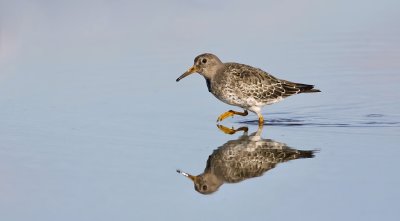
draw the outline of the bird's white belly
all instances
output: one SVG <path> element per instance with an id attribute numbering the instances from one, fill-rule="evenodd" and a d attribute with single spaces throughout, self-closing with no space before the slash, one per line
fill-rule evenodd
<path id="1" fill-rule="evenodd" d="M 260 102 L 255 99 L 256 98 L 244 96 L 240 96 L 240 94 L 227 91 L 226 92 L 220 95 L 213 94 L 217 97 L 217 98 L 227 104 L 236 106 L 241 107 L 246 109 L 251 107 L 258 106 L 260 107 L 265 105 L 265 103 Z"/>
<path id="2" fill-rule="evenodd" d="M 268 102 L 263 105 L 268 105 L 279 102 L 280 101 L 284 99 L 282 97 L 278 97 L 280 98 L 272 99 L 268 100 Z"/>

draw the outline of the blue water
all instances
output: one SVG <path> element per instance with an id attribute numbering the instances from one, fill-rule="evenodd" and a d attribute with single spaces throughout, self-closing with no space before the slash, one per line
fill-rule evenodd
<path id="1" fill-rule="evenodd" d="M 268 1 L 216 3 L 211 1 L 125 2 L 72 1 L 64 2 L 22 1 L 0 2 L 0 220 L 262 220 L 379 220 L 397 220 L 400 215 L 398 208 L 400 201 L 400 178 L 398 174 L 400 148 L 400 94 L 398 90 L 400 63 L 400 4 L 396 1 L 302 1 Z M 174 80 L 192 65 L 194 57 L 203 52 L 213 52 L 223 61 L 235 61 L 261 68 L 282 79 L 315 85 L 322 93 L 296 95 L 263 109 L 266 121 L 261 136 L 300 150 L 318 150 L 313 158 L 295 160 L 279 164 L 259 177 L 247 179 L 235 184 L 223 184 L 215 194 L 203 195 L 196 192 L 190 180 L 176 173 L 176 168 L 194 174 L 203 173 L 209 155 L 225 143 L 240 138 L 242 131 L 232 135 L 223 134 L 216 126 L 216 118 L 223 112 L 233 108 L 215 99 L 207 90 L 205 80 L 199 75 L 191 75 L 178 83 Z M 256 115 L 250 114 L 245 117 L 236 116 L 222 122 L 227 128 L 247 126 L 250 134 L 257 130 Z"/>

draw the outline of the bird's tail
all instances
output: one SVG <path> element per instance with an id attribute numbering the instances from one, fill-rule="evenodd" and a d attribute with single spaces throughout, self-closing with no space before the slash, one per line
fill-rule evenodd
<path id="1" fill-rule="evenodd" d="M 314 88 L 314 85 L 307 84 L 303 84 L 291 82 L 289 81 L 281 80 L 282 85 L 285 90 L 285 92 L 283 96 L 286 97 L 294 94 L 307 93 L 322 92 L 319 90 Z"/>
<path id="2" fill-rule="evenodd" d="M 319 151 L 315 150 L 298 150 L 298 158 L 313 158 L 315 156 L 314 153 Z"/>
<path id="3" fill-rule="evenodd" d="M 282 85 L 286 92 L 285 95 L 286 97 L 292 95 L 292 94 L 307 93 L 322 92 L 318 89 L 314 89 L 314 85 L 310 85 L 306 84 L 296 83 L 288 81 L 281 81 Z"/>
<path id="4" fill-rule="evenodd" d="M 296 87 L 301 90 L 300 91 L 299 93 L 307 93 L 322 92 L 318 89 L 314 89 L 314 85 L 310 85 L 306 84 L 295 83 Z"/>

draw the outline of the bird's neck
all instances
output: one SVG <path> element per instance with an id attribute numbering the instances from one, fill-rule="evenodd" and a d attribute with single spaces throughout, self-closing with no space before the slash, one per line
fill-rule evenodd
<path id="1" fill-rule="evenodd" d="M 211 82 L 220 71 L 224 66 L 222 65 L 224 64 L 217 64 L 219 65 L 215 65 L 211 67 L 205 72 L 201 73 L 205 78 L 211 80 Z"/>
<path id="2" fill-rule="evenodd" d="M 224 182 L 223 177 L 217 174 L 215 174 L 210 172 L 208 173 L 204 173 L 200 175 L 201 177 L 202 175 L 203 179 L 207 180 L 209 184 L 216 187 L 217 188 L 223 184 Z"/>

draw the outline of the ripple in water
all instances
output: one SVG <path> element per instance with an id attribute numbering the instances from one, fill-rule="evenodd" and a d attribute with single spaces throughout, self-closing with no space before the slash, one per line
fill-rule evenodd
<path id="1" fill-rule="evenodd" d="M 335 122 L 335 119 L 322 118 L 313 116 L 304 116 L 292 118 L 287 118 L 281 117 L 277 118 L 265 119 L 264 125 L 275 126 L 304 126 L 327 127 L 400 127 L 400 121 L 393 121 L 392 117 L 381 114 L 367 114 L 361 118 L 349 120 L 347 119 L 339 119 L 344 122 Z M 239 121 L 238 123 L 254 125 L 258 125 L 258 120 L 245 120 L 243 121 Z M 374 117 L 374 120 L 370 119 Z M 379 120 L 375 119 L 379 117 Z"/>

